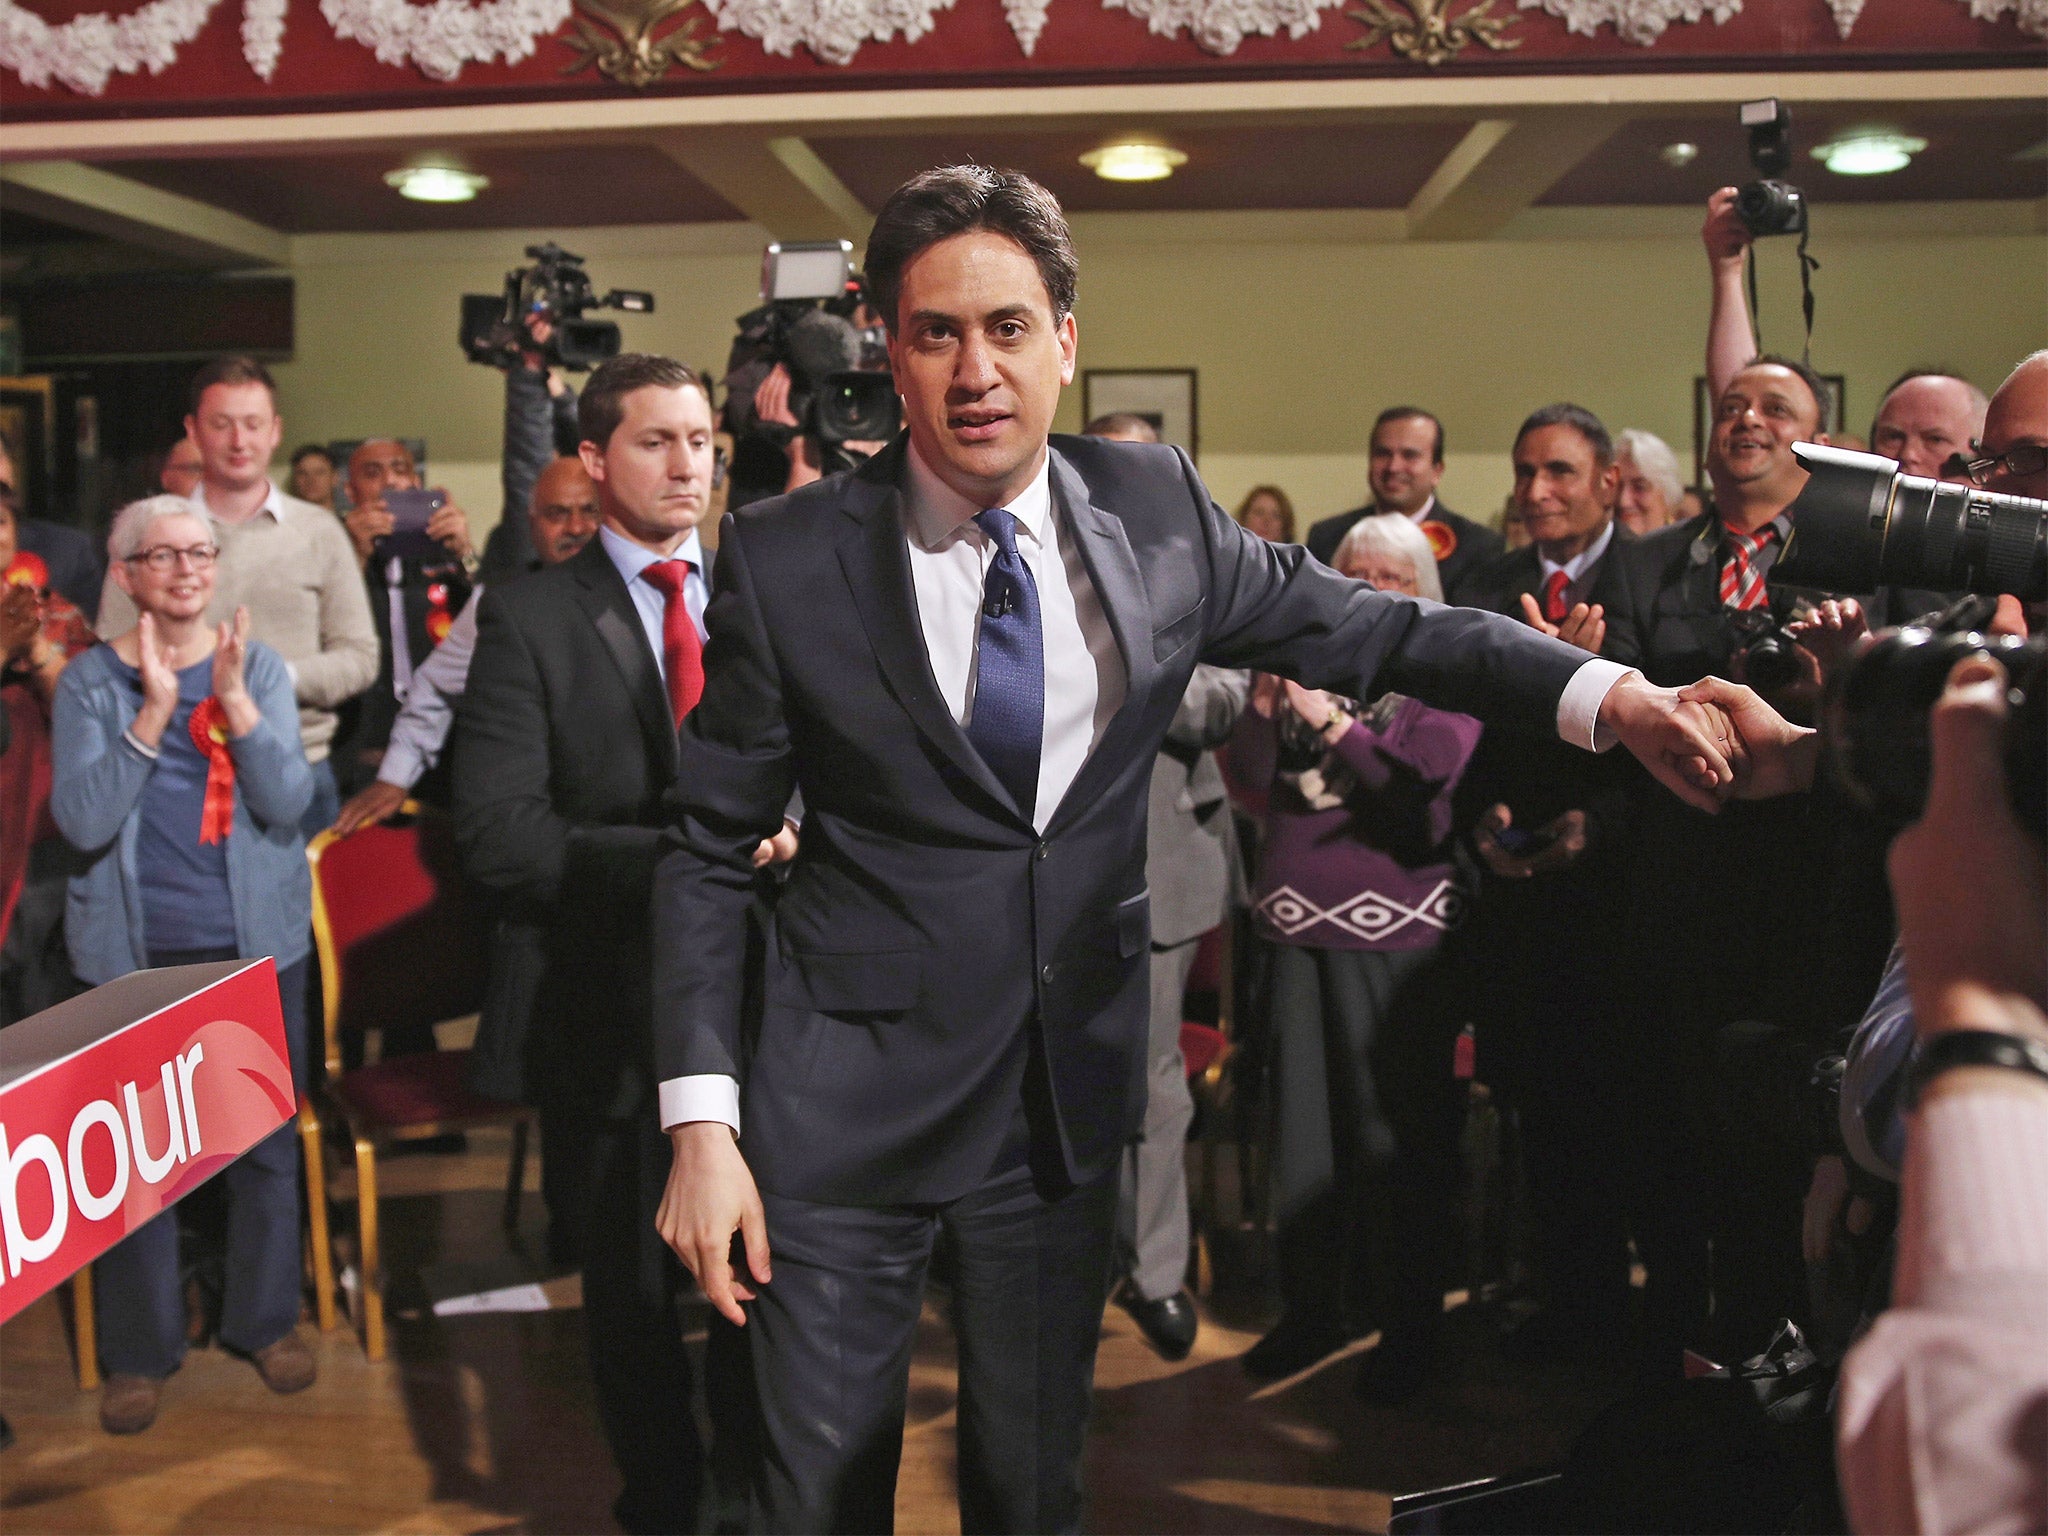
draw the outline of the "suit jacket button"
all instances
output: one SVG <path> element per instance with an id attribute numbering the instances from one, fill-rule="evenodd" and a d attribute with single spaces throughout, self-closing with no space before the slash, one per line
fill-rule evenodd
<path id="1" fill-rule="evenodd" d="M 1037 860 L 1042 861 L 1048 857 L 1050 852 L 1049 844 L 1042 842 L 1035 847 L 1034 855 Z"/>
<path id="2" fill-rule="evenodd" d="M 1041 968 L 1040 976 L 1041 982 L 1050 986 L 1055 980 L 1055 967 L 1051 964 L 1047 964 Z"/>

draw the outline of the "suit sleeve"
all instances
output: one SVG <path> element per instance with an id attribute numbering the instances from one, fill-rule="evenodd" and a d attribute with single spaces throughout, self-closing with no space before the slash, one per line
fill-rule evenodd
<path id="1" fill-rule="evenodd" d="M 654 883 L 653 1041 L 657 1081 L 710 1074 L 739 1078 L 747 928 L 757 888 L 751 857 L 760 840 L 778 830 L 795 785 L 794 767 L 777 666 L 738 523 L 728 515 L 723 525 L 706 614 L 705 692 L 679 732 L 679 778 L 671 799 L 674 821 Z"/>
<path id="2" fill-rule="evenodd" d="M 557 811 L 552 797 L 551 704 L 529 640 L 499 588 L 488 588 L 479 612 L 477 642 L 459 709 L 460 730 L 455 732 L 454 791 L 457 836 L 469 876 L 485 888 L 533 908 L 555 911 L 589 925 L 641 922 L 662 833 L 656 828 L 627 825 L 579 825 Z"/>
<path id="3" fill-rule="evenodd" d="M 1202 660 L 1215 664 L 1276 672 L 1306 685 L 1365 700 L 1396 690 L 1443 709 L 1471 714 L 1488 723 L 1517 725 L 1556 734 L 1563 690 L 1588 655 L 1506 617 L 1383 592 L 1339 576 L 1299 547 L 1274 545 L 1242 529 L 1213 502 L 1183 454 L 1183 474 L 1199 508 L 1212 574 Z"/>

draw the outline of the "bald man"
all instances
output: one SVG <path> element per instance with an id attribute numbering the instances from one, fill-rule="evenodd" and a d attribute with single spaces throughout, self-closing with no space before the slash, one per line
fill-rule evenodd
<path id="1" fill-rule="evenodd" d="M 397 715 L 409 696 L 417 670 L 426 662 L 469 597 L 474 560 L 465 512 L 449 497 L 425 526 L 433 552 L 403 552 L 387 541 L 396 526 L 385 499 L 390 492 L 420 489 L 420 476 L 411 450 L 393 438 L 370 438 L 357 445 L 347 460 L 347 481 L 351 510 L 343 521 L 364 571 L 380 652 L 380 671 L 375 685 L 363 698 L 350 731 L 350 751 L 338 762 L 344 791 L 360 784 L 377 769 Z"/>
<path id="2" fill-rule="evenodd" d="M 414 673 L 405 703 L 392 724 L 375 780 L 346 803 L 334 827 L 341 836 L 387 819 L 398 810 L 420 779 L 438 763 L 453 725 L 455 704 L 464 692 L 476 638 L 476 612 L 483 587 L 479 584 L 429 658 Z M 576 554 L 595 536 L 601 518 L 597 488 L 579 459 L 563 457 L 546 466 L 535 484 L 526 517 L 535 555 L 527 571 L 558 564 Z M 351 483 L 355 482 L 356 458 L 373 444 L 364 444 L 351 459 Z M 436 518 L 455 509 L 447 507 Z"/>
<path id="3" fill-rule="evenodd" d="M 1982 391 L 1962 377 L 1938 372 L 1916 370 L 1901 377 L 1885 394 L 1872 425 L 1870 451 L 1897 460 L 1906 473 L 1924 477 L 1960 480 L 1967 478 L 1953 461 L 1959 456 L 1968 459 L 1972 445 L 1983 432 L 1988 401 Z"/>

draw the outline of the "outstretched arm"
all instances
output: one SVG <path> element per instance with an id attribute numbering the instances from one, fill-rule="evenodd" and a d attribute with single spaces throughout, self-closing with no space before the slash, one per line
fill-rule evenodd
<path id="1" fill-rule="evenodd" d="M 1702 234 L 1711 273 L 1711 303 L 1705 359 L 1705 374 L 1710 402 L 1717 401 L 1737 372 L 1757 354 L 1755 334 L 1743 284 L 1746 255 L 1753 241 L 1735 209 L 1737 188 L 1725 186 L 1711 195 Z"/>

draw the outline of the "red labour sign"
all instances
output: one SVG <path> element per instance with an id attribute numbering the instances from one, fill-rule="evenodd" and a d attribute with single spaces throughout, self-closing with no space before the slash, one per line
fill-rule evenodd
<path id="1" fill-rule="evenodd" d="M 293 1116 L 296 1102 L 273 961 L 229 961 L 134 973 L 0 1032 L 0 1322 L 4 1322 L 214 1175 Z"/>

